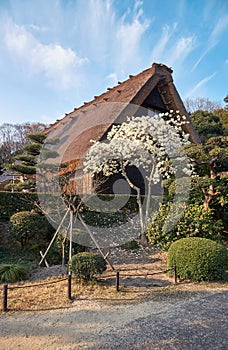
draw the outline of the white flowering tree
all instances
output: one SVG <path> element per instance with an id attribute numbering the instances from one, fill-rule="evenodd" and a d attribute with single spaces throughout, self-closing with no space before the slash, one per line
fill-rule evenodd
<path id="1" fill-rule="evenodd" d="M 145 233 L 150 217 L 150 210 L 152 191 L 152 185 L 158 183 L 163 179 L 176 175 L 180 170 L 180 163 L 181 167 L 182 176 L 188 176 L 192 174 L 191 164 L 188 162 L 183 162 L 185 155 L 183 152 L 183 146 L 189 144 L 189 135 L 183 131 L 183 125 L 187 123 L 185 116 L 181 117 L 177 111 L 174 116 L 171 110 L 170 113 L 160 114 L 152 116 L 128 117 L 126 122 L 119 125 L 113 126 L 107 137 L 107 142 L 94 142 L 86 155 L 84 165 L 84 172 L 93 174 L 93 175 L 101 173 L 106 177 L 119 173 L 124 177 L 130 187 L 136 191 L 141 231 L 141 239 L 145 240 Z M 145 174 L 144 179 L 147 191 L 146 196 L 146 205 L 142 207 L 142 197 L 140 189 L 129 176 L 127 168 L 133 165 L 139 169 L 143 169 Z"/>

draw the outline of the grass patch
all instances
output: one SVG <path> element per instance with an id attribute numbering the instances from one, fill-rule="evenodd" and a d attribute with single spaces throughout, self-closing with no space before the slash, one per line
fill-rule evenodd
<path id="1" fill-rule="evenodd" d="M 107 304 L 132 303 L 141 302 L 151 300 L 158 302 L 167 301 L 171 302 L 182 299 L 187 299 L 192 296 L 196 296 L 206 292 L 212 292 L 219 289 L 223 290 L 227 288 L 227 283 L 221 283 L 203 282 L 198 284 L 192 283 L 181 283 L 177 285 L 171 285 L 163 287 L 138 287 L 130 286 L 126 287 L 120 286 L 120 292 L 116 292 L 115 285 L 106 284 L 104 280 L 100 281 L 92 281 L 88 283 L 79 282 L 73 278 L 72 281 L 72 296 L 73 300 L 68 299 L 67 277 L 59 277 L 50 277 L 44 280 L 29 282 L 29 281 L 11 284 L 9 285 L 8 296 L 8 307 L 11 312 L 20 311 L 32 311 L 53 310 L 63 308 L 71 307 L 73 302 L 75 306 L 83 306 L 82 301 L 94 301 Z M 0 298 L 2 299 L 3 288 L 0 284 Z M 23 287 L 25 288 L 11 289 L 16 287 Z"/>

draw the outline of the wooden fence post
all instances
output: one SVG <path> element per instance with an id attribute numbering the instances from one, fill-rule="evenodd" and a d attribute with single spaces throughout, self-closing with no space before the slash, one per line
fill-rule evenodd
<path id="1" fill-rule="evenodd" d="M 69 271 L 68 274 L 68 299 L 72 300 L 71 290 L 72 276 L 72 271 Z"/>
<path id="2" fill-rule="evenodd" d="M 8 285 L 6 284 L 4 284 L 3 289 L 3 310 L 5 313 L 8 309 L 7 308 L 7 303 L 8 289 Z"/>
<path id="3" fill-rule="evenodd" d="M 174 284 L 177 284 L 177 271 L 176 266 L 175 264 L 173 268 L 174 270 Z"/>
<path id="4" fill-rule="evenodd" d="M 116 291 L 119 292 L 119 271 L 117 271 L 116 274 Z"/>

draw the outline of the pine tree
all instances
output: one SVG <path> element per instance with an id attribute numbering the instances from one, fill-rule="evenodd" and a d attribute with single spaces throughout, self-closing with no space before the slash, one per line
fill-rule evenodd
<path id="1" fill-rule="evenodd" d="M 28 136 L 31 143 L 26 145 L 22 150 L 22 154 L 16 156 L 14 163 L 7 167 L 13 170 L 22 175 L 23 179 L 21 183 L 13 185 L 11 184 L 6 186 L 6 190 L 14 188 L 15 190 L 22 191 L 20 190 L 34 191 L 36 186 L 35 185 L 36 180 L 35 178 L 37 163 L 37 158 L 40 153 L 42 148 L 42 157 L 50 158 L 54 158 L 58 155 L 57 152 L 45 149 L 44 144 L 46 137 L 46 135 L 42 133 L 38 133 L 36 134 L 32 134 Z"/>

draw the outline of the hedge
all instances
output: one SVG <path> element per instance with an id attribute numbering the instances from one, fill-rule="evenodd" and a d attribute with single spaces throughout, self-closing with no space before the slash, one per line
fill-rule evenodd
<path id="1" fill-rule="evenodd" d="M 33 202 L 38 200 L 37 194 L 35 193 L 10 192 L 5 192 L 1 191 L 0 194 L 0 219 L 9 220 L 11 216 L 17 212 L 24 211 L 30 211 L 34 209 L 35 209 Z"/>
<path id="2" fill-rule="evenodd" d="M 33 203 L 35 202 L 39 202 L 37 193 L 10 192 L 4 191 L 0 191 L 0 219 L 9 220 L 11 216 L 17 212 L 26 211 L 37 210 Z M 137 207 L 136 196 L 131 196 L 124 207 L 126 210 L 132 212 L 137 211 Z M 103 195 L 99 194 L 99 198 L 108 203 L 113 197 L 113 195 L 109 195 L 105 194 Z M 83 212 L 92 212 L 95 214 L 96 212 L 87 207 L 83 206 Z M 88 216 L 88 221 L 93 221 L 93 215 Z M 102 213 L 100 214 L 97 216 L 102 216 Z M 48 194 L 43 194 L 46 196 Z M 123 196 L 125 195 L 120 195 Z M 80 201 L 80 196 L 79 199 Z M 77 199 L 76 202 L 77 204 Z"/>
<path id="3" fill-rule="evenodd" d="M 186 238 L 183 238 L 177 241 L 173 242 L 168 251 L 167 266 L 170 271 L 170 275 L 174 275 L 172 269 L 174 265 L 176 266 L 177 276 L 182 279 L 189 279 L 195 282 L 218 280 L 224 279 L 226 270 L 228 266 L 228 252 L 223 245 L 209 239 L 198 237 L 190 237 Z"/>

